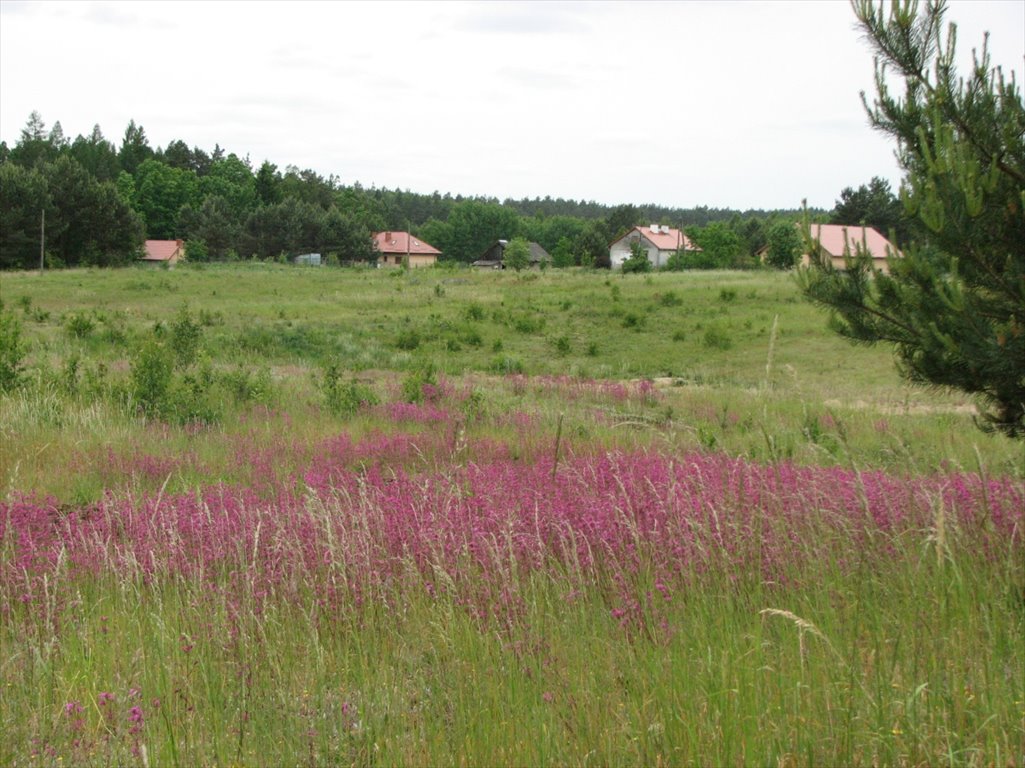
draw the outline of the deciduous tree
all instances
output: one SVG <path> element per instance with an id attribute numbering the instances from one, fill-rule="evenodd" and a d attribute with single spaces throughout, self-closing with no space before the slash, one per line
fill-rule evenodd
<path id="1" fill-rule="evenodd" d="M 521 237 L 516 237 L 509 241 L 505 248 L 503 256 L 503 263 L 505 268 L 512 269 L 518 272 L 530 266 L 530 249 L 528 241 Z"/>
<path id="2" fill-rule="evenodd" d="M 801 251 L 801 237 L 794 222 L 786 221 L 779 221 L 770 228 L 768 236 L 768 249 L 765 262 L 778 269 L 791 269 L 797 264 Z"/>

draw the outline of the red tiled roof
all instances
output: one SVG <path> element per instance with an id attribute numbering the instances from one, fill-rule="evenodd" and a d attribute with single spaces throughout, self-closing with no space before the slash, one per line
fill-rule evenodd
<path id="1" fill-rule="evenodd" d="M 687 236 L 678 229 L 666 227 L 659 227 L 655 229 L 645 226 L 635 226 L 632 230 L 620 238 L 616 242 L 636 232 L 657 247 L 660 251 L 677 250 L 682 246 L 686 250 L 700 250 Z"/>
<path id="2" fill-rule="evenodd" d="M 896 255 L 900 254 L 885 237 L 872 227 L 853 226 L 830 224 L 812 224 L 810 234 L 813 239 L 818 241 L 823 249 L 833 257 L 839 258 L 845 255 L 845 245 L 850 254 L 854 254 L 859 247 L 864 247 L 873 259 L 886 259 L 888 249 Z"/>
<path id="3" fill-rule="evenodd" d="M 441 255 L 440 251 L 427 243 L 415 237 L 411 237 L 407 232 L 379 232 L 374 235 L 375 246 L 381 254 L 404 254 L 408 253 L 412 255 Z"/>
<path id="4" fill-rule="evenodd" d="M 184 255 L 181 250 L 184 244 L 182 240 L 145 240 L 145 254 L 142 260 L 159 261 L 169 261 L 175 258 L 180 258 Z"/>

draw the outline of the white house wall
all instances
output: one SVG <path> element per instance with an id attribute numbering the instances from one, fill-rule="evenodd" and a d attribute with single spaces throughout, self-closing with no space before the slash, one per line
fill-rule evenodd
<path id="1" fill-rule="evenodd" d="M 610 248 L 610 260 L 612 269 L 621 268 L 623 263 L 631 254 L 630 247 L 632 243 L 640 241 L 645 248 L 649 262 L 656 268 L 664 266 L 668 258 L 675 251 L 664 251 L 659 249 L 635 231 L 612 244 Z"/>

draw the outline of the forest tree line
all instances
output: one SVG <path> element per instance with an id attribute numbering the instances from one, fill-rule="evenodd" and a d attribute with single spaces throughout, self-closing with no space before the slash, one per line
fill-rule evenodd
<path id="1" fill-rule="evenodd" d="M 118 147 L 96 125 L 89 135 L 67 139 L 58 120 L 48 129 L 39 113 L 33 111 L 13 148 L 0 142 L 0 268 L 29 269 L 39 267 L 41 236 L 45 230 L 45 260 L 49 266 L 113 266 L 131 263 L 139 256 L 144 239 L 184 239 L 189 260 L 279 259 L 314 250 L 342 264 L 375 260 L 372 231 L 409 231 L 443 251 L 445 260 L 470 263 L 496 240 L 520 237 L 540 243 L 553 257 L 555 265 L 608 267 L 610 241 L 634 225 L 656 222 L 682 228 L 704 250 L 685 265 L 698 268 L 742 268 L 756 265 L 755 254 L 769 242 L 773 226 L 798 220 L 800 210 L 746 211 L 701 207 L 687 209 L 650 205 L 609 205 L 550 197 L 519 200 L 418 193 L 341 184 L 338 178 L 287 165 L 283 170 L 268 160 L 257 166 L 217 145 L 209 152 L 178 139 L 153 149 L 142 126 L 130 121 Z M 844 189 L 833 212 L 812 211 L 816 220 L 871 224 L 886 233 L 906 234 L 903 213 L 886 180 L 874 179 L 866 186 Z"/>

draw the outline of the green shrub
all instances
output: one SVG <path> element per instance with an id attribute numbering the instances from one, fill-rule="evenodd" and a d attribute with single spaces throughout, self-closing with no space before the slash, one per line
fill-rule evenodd
<path id="1" fill-rule="evenodd" d="M 81 359 L 76 353 L 65 359 L 60 382 L 62 389 L 70 395 L 74 396 L 78 394 L 80 382 L 80 369 Z"/>
<path id="2" fill-rule="evenodd" d="M 635 273 L 646 273 L 652 271 L 652 265 L 648 258 L 647 252 L 637 241 L 630 245 L 631 254 L 622 264 L 621 270 L 624 274 Z"/>
<path id="3" fill-rule="evenodd" d="M 571 346 L 570 339 L 565 334 L 555 339 L 553 343 L 558 354 L 564 356 L 569 354 L 571 350 Z"/>
<path id="4" fill-rule="evenodd" d="M 464 309 L 464 315 L 468 321 L 483 321 L 485 314 L 483 307 L 476 303 L 472 303 Z"/>
<path id="5" fill-rule="evenodd" d="M 208 358 L 202 361 L 197 370 L 185 374 L 178 383 L 172 380 L 171 397 L 165 415 L 172 417 L 177 424 L 213 424 L 220 420 L 220 414 L 213 396 L 217 379 L 211 363 Z"/>
<path id="6" fill-rule="evenodd" d="M 207 262 L 210 259 L 209 250 L 205 242 L 201 239 L 190 239 L 185 246 L 185 257 L 187 261 L 195 263 Z"/>
<path id="7" fill-rule="evenodd" d="M 628 312 L 623 316 L 622 325 L 625 328 L 640 329 L 644 324 L 644 317 L 633 312 Z"/>
<path id="8" fill-rule="evenodd" d="M 513 328 L 518 332 L 527 335 L 537 333 L 544 329 L 545 319 L 539 316 L 532 316 L 524 314 L 520 314 L 512 319 Z"/>
<path id="9" fill-rule="evenodd" d="M 678 295 L 673 291 L 670 290 L 664 293 L 659 296 L 659 304 L 664 307 L 673 307 L 681 305 L 682 301 Z"/>
<path id="10" fill-rule="evenodd" d="M 703 339 L 703 345 L 708 349 L 727 350 L 733 346 L 732 338 L 728 332 L 715 324 L 706 329 Z"/>
<path id="11" fill-rule="evenodd" d="M 176 365 L 181 369 L 187 368 L 195 362 L 199 349 L 202 332 L 202 326 L 193 319 L 187 306 L 183 305 L 171 327 L 171 334 L 170 345 L 175 357 Z"/>
<path id="12" fill-rule="evenodd" d="M 507 356 L 501 356 L 493 359 L 488 369 L 494 373 L 503 375 L 512 374 L 525 374 L 525 369 L 523 363 L 519 359 Z"/>
<path id="13" fill-rule="evenodd" d="M 65 329 L 72 338 L 83 339 L 89 336 L 95 328 L 95 321 L 89 315 L 82 313 L 73 313 L 65 318 Z"/>
<path id="14" fill-rule="evenodd" d="M 198 315 L 199 322 L 202 326 L 207 327 L 224 324 L 224 317 L 222 312 L 218 310 L 210 311 L 200 307 Z"/>
<path id="15" fill-rule="evenodd" d="M 170 398 L 173 376 L 173 357 L 170 351 L 162 344 L 155 340 L 148 340 L 136 353 L 131 362 L 132 395 L 137 405 L 147 416 L 156 417 L 166 414 L 170 409 Z"/>
<path id="16" fill-rule="evenodd" d="M 324 367 L 321 380 L 322 392 L 325 404 L 329 411 L 338 416 L 351 416 L 362 408 L 376 405 L 379 401 L 373 390 L 367 385 L 359 382 L 355 378 L 342 382 L 342 368 L 337 363 L 329 363 Z"/>
<path id="17" fill-rule="evenodd" d="M 409 329 L 401 332 L 397 338 L 395 344 L 398 349 L 409 351 L 414 351 L 421 345 L 421 337 L 415 329 Z"/>
<path id="18" fill-rule="evenodd" d="M 255 373 L 251 372 L 240 364 L 236 369 L 222 373 L 220 379 L 223 387 L 232 398 L 236 404 L 243 404 L 251 402 L 264 402 L 269 398 L 272 387 L 270 372 L 264 368 Z"/>
<path id="19" fill-rule="evenodd" d="M 425 400 L 425 387 L 437 387 L 436 371 L 432 361 L 423 361 L 414 369 L 407 374 L 402 384 L 402 397 L 405 402 L 420 403 Z"/>
<path id="20" fill-rule="evenodd" d="M 14 390 L 20 384 L 22 363 L 28 348 L 21 339 L 21 325 L 13 313 L 7 312 L 0 308 L 0 393 Z"/>
<path id="21" fill-rule="evenodd" d="M 731 303 L 737 298 L 737 292 L 735 289 L 725 288 L 721 288 L 719 295 L 719 301 L 726 303 Z"/>

